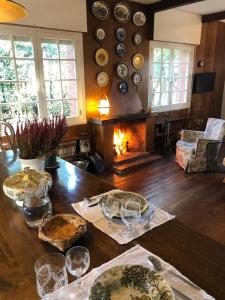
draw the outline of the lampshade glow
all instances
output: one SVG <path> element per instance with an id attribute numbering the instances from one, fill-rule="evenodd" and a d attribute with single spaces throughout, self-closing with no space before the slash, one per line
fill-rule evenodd
<path id="1" fill-rule="evenodd" d="M 109 101 L 107 96 L 104 96 L 104 98 L 99 100 L 98 110 L 99 110 L 100 115 L 108 115 L 109 113 L 110 106 Z"/>
<path id="2" fill-rule="evenodd" d="M 25 7 L 13 1 L 9 0 L 0 0 L 0 22 L 9 22 L 18 20 L 26 16 L 28 13 Z"/>

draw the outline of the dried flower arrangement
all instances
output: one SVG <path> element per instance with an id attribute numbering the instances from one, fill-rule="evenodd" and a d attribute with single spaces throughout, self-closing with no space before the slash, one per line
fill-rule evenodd
<path id="1" fill-rule="evenodd" d="M 20 158 L 25 159 L 32 159 L 46 155 L 47 155 L 56 149 L 61 139 L 65 133 L 67 126 L 67 122 L 65 117 L 57 117 L 48 120 L 44 118 L 42 121 L 36 120 L 31 121 L 29 120 L 17 124 L 16 135 L 16 143 L 19 153 Z"/>

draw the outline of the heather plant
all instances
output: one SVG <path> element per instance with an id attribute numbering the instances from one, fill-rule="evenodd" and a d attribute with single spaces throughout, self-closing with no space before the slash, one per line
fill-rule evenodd
<path id="1" fill-rule="evenodd" d="M 17 147 L 19 151 L 20 158 L 25 159 L 32 159 L 46 155 L 47 156 L 56 149 L 61 139 L 65 133 L 67 126 L 67 122 L 65 117 L 56 117 L 52 119 L 43 119 L 42 121 L 36 120 L 31 121 L 29 120 L 17 124 L 16 135 L 16 141 Z"/>

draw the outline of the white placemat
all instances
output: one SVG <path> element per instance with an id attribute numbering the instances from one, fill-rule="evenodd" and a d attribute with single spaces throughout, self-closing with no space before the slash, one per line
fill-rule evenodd
<path id="1" fill-rule="evenodd" d="M 90 289 L 94 282 L 97 277 L 105 271 L 115 266 L 127 264 L 134 265 L 136 264 L 151 268 L 151 266 L 148 261 L 148 256 L 151 255 L 157 257 L 162 263 L 165 271 L 161 274 L 176 291 L 174 291 L 176 300 L 185 300 L 189 299 L 196 300 L 213 300 L 214 298 L 210 296 L 204 291 L 196 286 L 196 289 L 191 283 L 191 281 L 189 285 L 188 279 L 172 266 L 161 259 L 157 256 L 148 251 L 139 245 L 136 246 L 123 253 L 123 254 L 104 264 L 97 268 L 93 269 L 87 274 L 82 278 L 83 283 L 83 288 L 78 289 L 74 282 L 65 287 L 61 293 L 59 299 L 62 300 L 76 299 L 83 300 L 87 300 L 89 295 Z"/>
<path id="2" fill-rule="evenodd" d="M 140 224 L 136 225 L 132 236 L 128 237 L 124 237 L 123 234 L 127 229 L 125 225 L 121 220 L 113 219 L 111 227 L 109 225 L 109 221 L 103 214 L 99 205 L 94 206 L 89 208 L 86 201 L 81 201 L 81 202 L 71 205 L 77 213 L 85 219 L 90 222 L 96 227 L 100 230 L 108 235 L 115 240 L 120 244 L 126 244 L 139 237 L 148 231 L 158 226 L 159 226 L 168 221 L 175 218 L 175 216 L 171 215 L 163 210 L 153 206 L 155 212 L 150 224 L 149 228 L 144 228 L 145 223 L 141 220 Z M 90 198 L 94 200 L 106 194 L 121 190 L 112 190 L 112 191 Z M 141 217 L 144 218 L 146 217 Z"/>

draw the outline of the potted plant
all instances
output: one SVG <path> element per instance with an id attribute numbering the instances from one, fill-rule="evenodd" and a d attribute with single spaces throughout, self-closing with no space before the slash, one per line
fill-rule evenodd
<path id="1" fill-rule="evenodd" d="M 45 159 L 53 154 L 57 147 L 61 139 L 65 133 L 67 126 L 67 122 L 65 117 L 57 117 L 47 120 L 48 119 L 30 121 L 30 120 L 17 124 L 16 135 L 16 144 L 19 151 L 19 155 L 22 169 L 25 167 L 29 167 L 40 171 L 44 171 Z"/>

